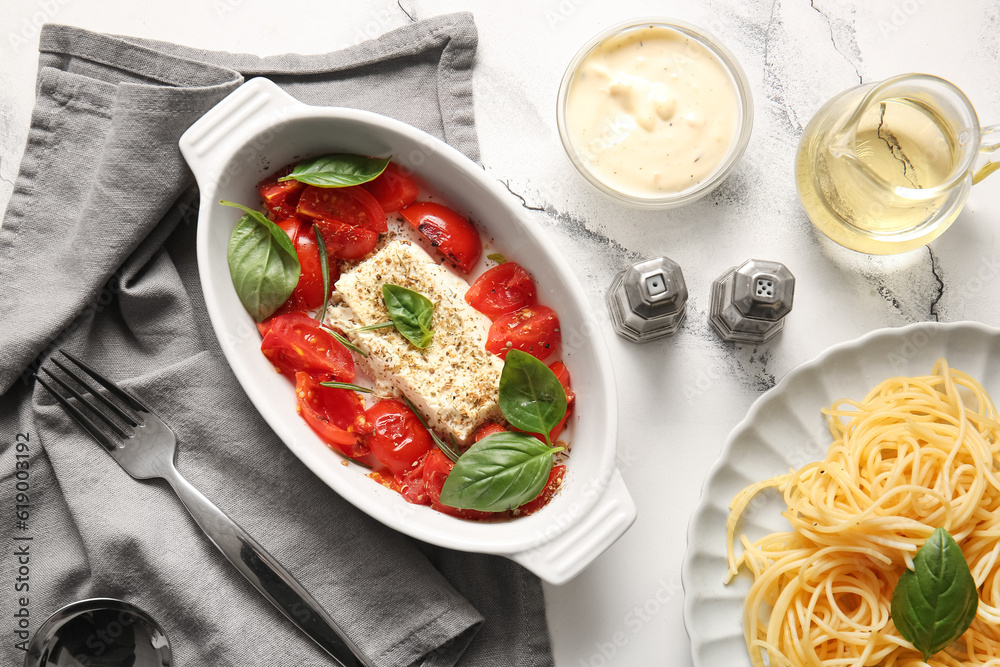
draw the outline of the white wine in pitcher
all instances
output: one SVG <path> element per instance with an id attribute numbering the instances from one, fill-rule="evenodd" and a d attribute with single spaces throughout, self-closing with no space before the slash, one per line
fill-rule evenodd
<path id="1" fill-rule="evenodd" d="M 971 185 L 971 165 L 979 147 L 979 125 L 974 112 L 962 93 L 943 80 L 923 75 L 912 75 L 852 89 L 832 99 L 818 111 L 803 133 L 797 157 L 796 182 L 803 206 L 816 227 L 836 242 L 858 251 L 875 254 L 891 254 L 918 248 L 940 235 L 957 218 Z M 945 93 L 961 96 L 961 100 L 947 99 Z"/>

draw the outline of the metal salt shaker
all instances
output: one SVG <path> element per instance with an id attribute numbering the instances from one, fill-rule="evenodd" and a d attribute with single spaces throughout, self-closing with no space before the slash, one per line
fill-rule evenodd
<path id="1" fill-rule="evenodd" d="M 645 342 L 670 335 L 676 332 L 685 316 L 688 293 L 680 266 L 668 258 L 660 257 L 639 262 L 624 270 L 616 276 L 606 294 L 606 301 L 614 328 L 619 335 L 633 342 Z"/>
<path id="2" fill-rule="evenodd" d="M 721 338 L 727 341 L 746 343 L 763 343 L 779 333 L 783 327 L 784 318 L 792 308 L 795 278 L 783 264 L 776 262 L 750 259 L 738 267 L 733 267 L 713 282 L 709 322 Z"/>

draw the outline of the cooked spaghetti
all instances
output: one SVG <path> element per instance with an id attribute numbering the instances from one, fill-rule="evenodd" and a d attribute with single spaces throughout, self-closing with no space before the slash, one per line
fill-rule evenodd
<path id="1" fill-rule="evenodd" d="M 969 375 L 953 369 L 941 358 L 927 377 L 894 377 L 879 384 L 861 402 L 843 398 L 827 410 L 833 441 L 824 460 L 747 487 L 732 500 L 727 527 L 730 579 L 744 566 L 754 579 L 745 602 L 745 638 L 754 666 L 944 666 L 973 665 L 1000 666 L 1000 425 L 994 404 L 983 387 Z M 958 641 L 923 662 L 920 652 L 899 634 L 890 616 L 891 595 L 901 574 L 912 565 L 913 556 L 937 526 L 946 529 L 962 547 L 981 597 L 975 619 Z M 758 492 L 772 487 L 783 494 L 792 531 L 771 534 L 754 542 L 741 535 L 742 554 L 735 556 L 734 540 L 738 519 Z"/>

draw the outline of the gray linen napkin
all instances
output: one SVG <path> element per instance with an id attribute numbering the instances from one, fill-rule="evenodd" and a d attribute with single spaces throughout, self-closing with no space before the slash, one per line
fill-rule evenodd
<path id="1" fill-rule="evenodd" d="M 249 76 L 268 76 L 305 103 L 359 107 L 399 118 L 454 144 L 473 160 L 478 158 L 470 87 L 477 33 L 470 15 L 458 14 L 421 21 L 341 52 L 315 56 L 256 57 L 212 52 L 59 26 L 43 28 L 37 95 L 27 146 L 0 234 L 0 531 L 5 544 L 0 552 L 0 663 L 19 666 L 27 638 L 52 610 L 74 600 L 94 596 L 121 597 L 147 610 L 166 627 L 180 666 L 325 665 L 331 661 L 263 599 L 208 542 L 164 483 L 133 481 L 36 386 L 30 373 L 59 346 L 69 349 L 143 396 L 179 436 L 179 471 L 284 563 L 379 665 L 551 665 L 552 659 L 539 580 L 504 558 L 448 551 L 412 540 L 377 523 L 332 492 L 288 451 L 257 414 L 221 357 L 205 311 L 195 266 L 193 178 L 177 150 L 177 139 L 190 124 Z"/>

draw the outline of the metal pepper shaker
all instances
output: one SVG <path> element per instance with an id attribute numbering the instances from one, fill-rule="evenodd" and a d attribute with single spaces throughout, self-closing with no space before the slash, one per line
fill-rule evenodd
<path id="1" fill-rule="evenodd" d="M 792 308 L 795 279 L 789 270 L 779 262 L 750 259 L 738 267 L 732 267 L 712 283 L 710 323 L 721 338 L 727 341 L 750 343 L 763 343 L 779 333 L 783 327 L 784 318 Z"/>
<path id="2" fill-rule="evenodd" d="M 606 294 L 606 301 L 615 331 L 624 338 L 634 342 L 645 342 L 673 334 L 677 331 L 685 316 L 688 293 L 680 266 L 665 256 L 639 262 L 623 270 L 616 276 Z"/>

